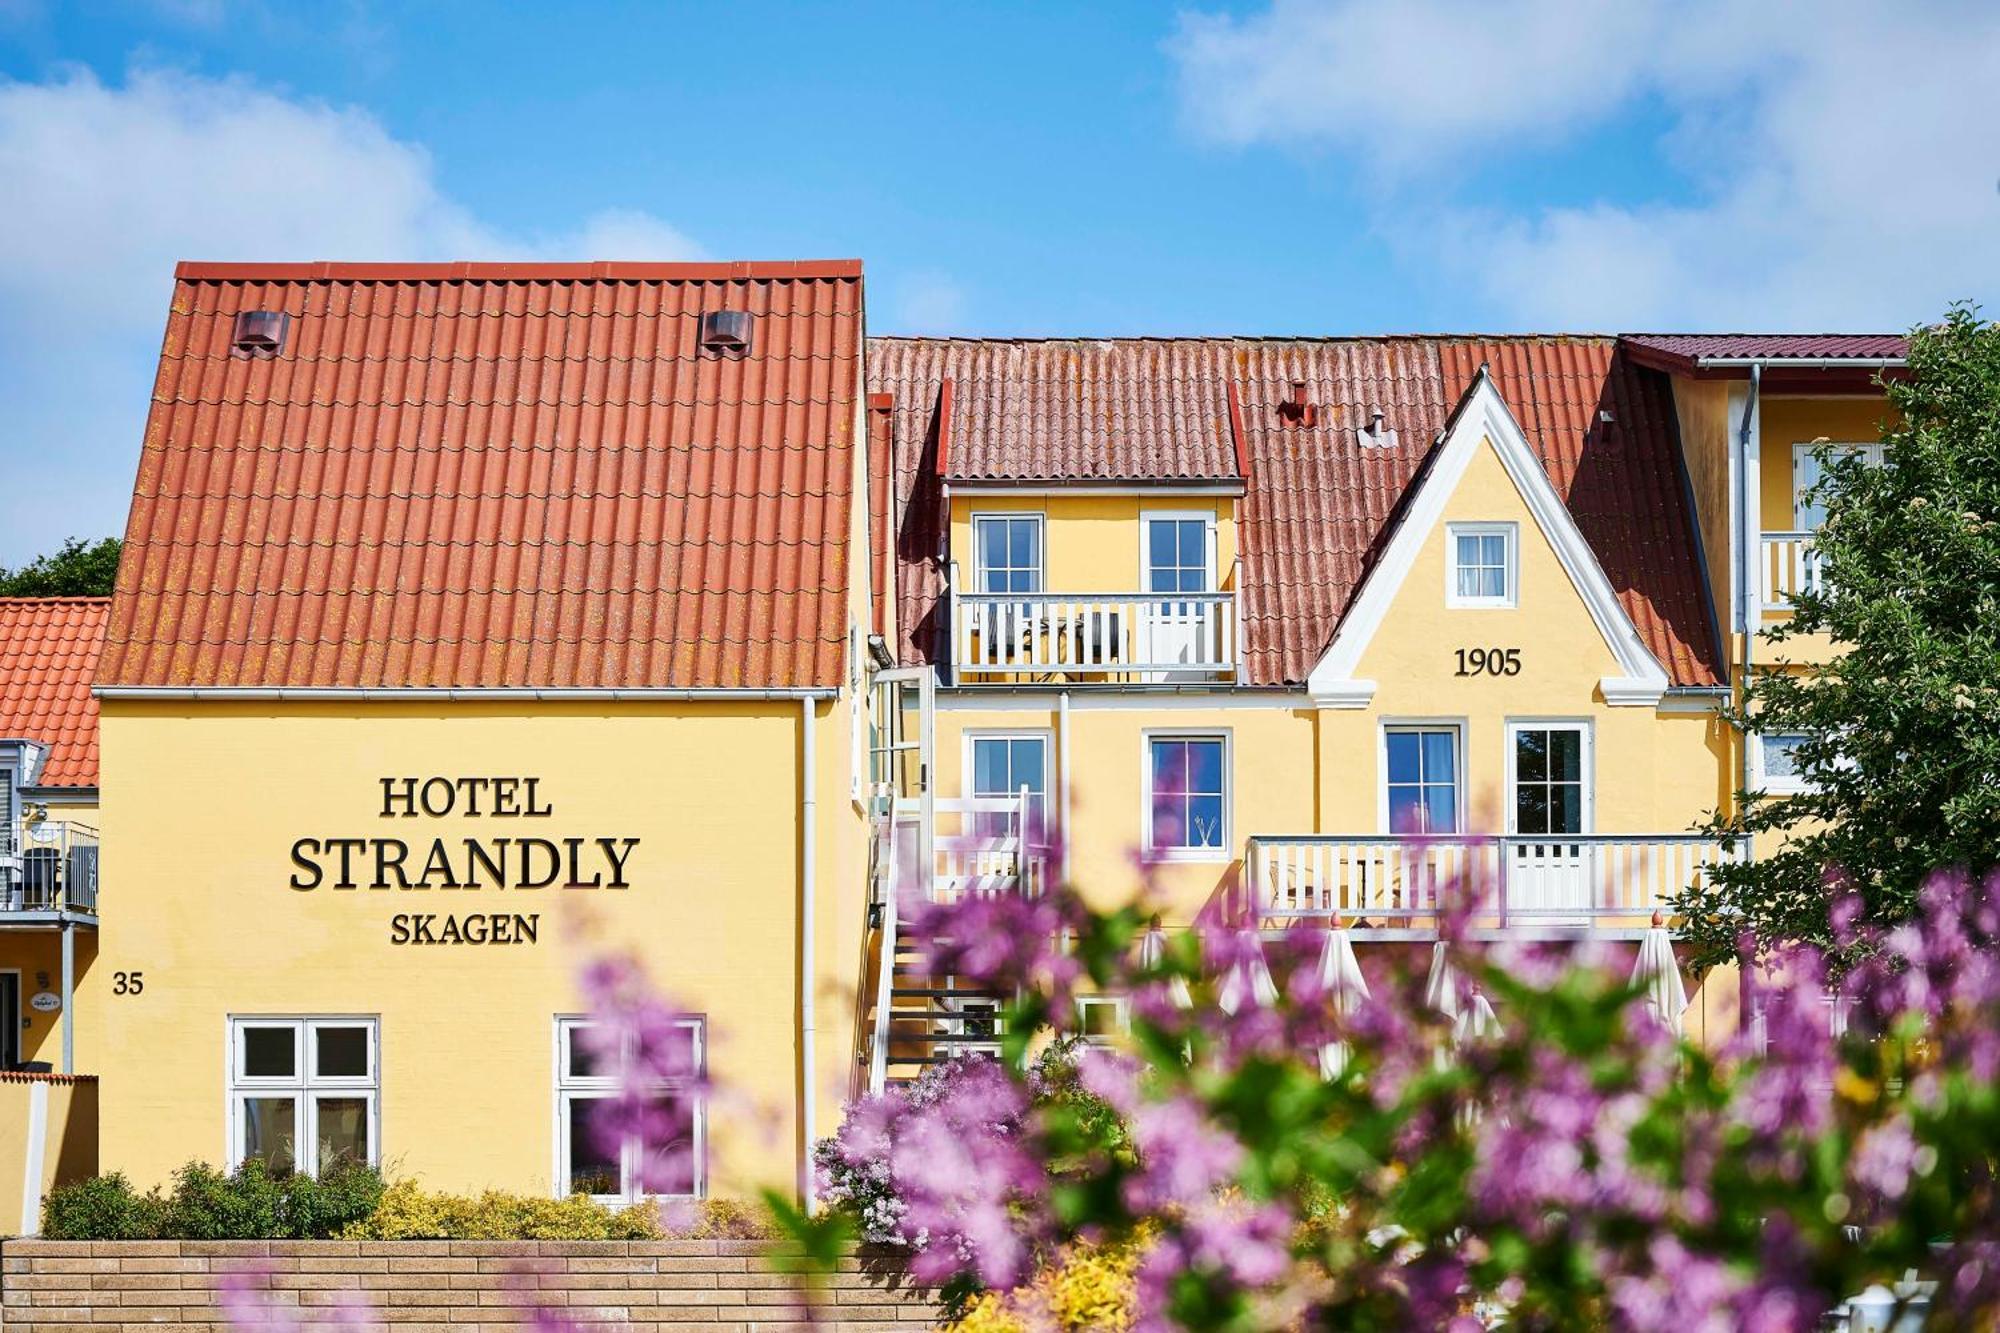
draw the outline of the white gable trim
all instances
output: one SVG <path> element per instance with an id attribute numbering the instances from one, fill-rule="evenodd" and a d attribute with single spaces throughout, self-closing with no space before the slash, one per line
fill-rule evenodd
<path id="1" fill-rule="evenodd" d="M 1490 439 L 1515 486 L 1590 613 L 1621 674 L 1603 676 L 1599 684 L 1607 705 L 1656 706 L 1669 685 L 1664 669 L 1648 649 L 1494 384 L 1482 368 L 1454 415 L 1439 449 L 1375 568 L 1370 573 L 1328 648 L 1308 678 L 1307 688 L 1317 707 L 1362 708 L 1373 702 L 1375 681 L 1357 678 L 1356 671 L 1425 544 L 1483 440 Z"/>

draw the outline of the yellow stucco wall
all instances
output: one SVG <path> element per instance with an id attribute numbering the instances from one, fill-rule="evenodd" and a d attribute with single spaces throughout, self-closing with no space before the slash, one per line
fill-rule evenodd
<path id="1" fill-rule="evenodd" d="M 799 1120 L 799 706 L 796 702 L 175 704 L 106 700 L 102 729 L 106 817 L 120 832 L 106 852 L 103 954 L 79 994 L 80 1065 L 103 1072 L 104 1165 L 151 1183 L 187 1159 L 226 1157 L 225 1038 L 228 1015 L 379 1015 L 381 1040 L 381 1148 L 384 1165 L 439 1188 L 551 1190 L 554 1158 L 553 1017 L 580 1010 L 576 972 L 594 949 L 633 948 L 675 1001 L 708 1017 L 711 1071 L 736 1094 L 709 1115 L 710 1194 L 793 1183 Z M 445 890 L 293 888 L 292 845 L 301 837 L 405 838 L 417 867 L 431 838 L 640 838 L 629 856 L 630 889 Z M 841 1088 L 852 1019 L 835 998 L 852 988 L 853 958 L 837 945 L 859 927 L 858 834 L 846 787 L 848 719 L 844 706 L 818 708 L 820 1092 L 823 1134 Z M 381 777 L 535 776 L 544 818 L 384 817 Z M 538 913 L 536 944 L 430 946 L 392 943 L 393 913 Z M 143 970 L 142 995 L 112 995 L 109 976 Z M 594 921 L 594 945 L 575 937 L 586 918 Z"/>
<path id="2" fill-rule="evenodd" d="M 973 589 L 976 564 L 973 542 L 973 516 L 988 513 L 1039 513 L 1045 515 L 1045 590 L 1052 592 L 1132 593 L 1143 589 L 1140 516 L 1151 511 L 1214 515 L 1216 536 L 1216 574 L 1218 590 L 1234 589 L 1237 555 L 1234 497 L 1210 495 L 1175 495 L 1166 493 L 1077 495 L 1054 492 L 1046 494 L 996 495 L 954 495 L 951 500 L 950 552 L 961 574 L 964 589 Z"/>
<path id="3" fill-rule="evenodd" d="M 1231 756 L 1229 828 L 1225 854 L 1212 861 L 1167 864 L 1153 875 L 1158 905 L 1169 925 L 1185 924 L 1206 904 L 1240 886 L 1245 840 L 1253 835 L 1378 834 L 1384 826 L 1381 734 L 1386 723 L 1437 719 L 1463 726 L 1461 787 L 1471 831 L 1507 832 L 1508 721 L 1575 720 L 1589 724 L 1594 744 L 1594 832 L 1672 835 L 1688 831 L 1733 790 L 1733 735 L 1713 711 L 1606 705 L 1599 678 L 1624 673 L 1491 445 L 1481 443 L 1355 673 L 1378 684 L 1370 707 L 1316 710 L 1303 692 L 1224 698 L 1200 694 L 1111 696 L 1080 688 L 1070 692 L 1070 850 L 1075 878 L 1086 896 L 1103 905 L 1129 900 L 1141 882 L 1131 857 L 1143 834 L 1144 736 L 1159 729 L 1210 732 L 1228 736 Z M 948 693 L 937 723 L 939 793 L 967 795 L 966 736 L 975 732 L 1040 732 L 1050 739 L 1052 800 L 1061 791 L 1059 698 L 1055 690 L 1013 692 L 1006 707 L 978 688 Z M 1514 610 L 1449 608 L 1445 594 L 1446 524 L 1459 521 L 1514 522 L 1519 535 L 1519 593 Z M 1095 544 L 1106 553 L 1137 548 L 1136 512 L 1127 510 L 1121 532 L 1111 516 L 1092 515 L 1089 530 L 1075 533 L 1052 511 L 1048 537 L 1050 553 Z M 1458 648 L 1518 648 L 1522 667 L 1517 676 L 1458 675 Z M 1699 1001 L 1702 1027 L 1719 1037 L 1733 1026 L 1733 978 Z"/>
<path id="4" fill-rule="evenodd" d="M 55 1186 L 89 1177 L 97 1171 L 98 1125 L 97 1083 L 89 1080 L 32 1079 L 18 1076 L 0 1081 L 0 1236 L 33 1233 L 39 1229 L 40 1203 Z M 40 1143 L 33 1142 L 33 1103 L 37 1098 L 43 1102 Z M 29 1171 L 38 1160 L 38 1170 Z"/>
<path id="5" fill-rule="evenodd" d="M 23 1061 L 47 1061 L 55 1071 L 61 1072 L 62 1032 L 68 1015 L 61 1011 L 50 1013 L 34 1009 L 29 1002 L 38 993 L 60 994 L 61 963 L 60 934 L 56 929 L 0 929 L 0 972 L 19 971 L 23 1026 L 20 1036 L 20 1051 Z M 78 926 L 73 948 L 79 998 L 86 978 L 93 969 L 97 951 L 97 932 Z M 79 1048 L 77 1072 L 92 1072 L 83 1062 L 83 1052 Z"/>

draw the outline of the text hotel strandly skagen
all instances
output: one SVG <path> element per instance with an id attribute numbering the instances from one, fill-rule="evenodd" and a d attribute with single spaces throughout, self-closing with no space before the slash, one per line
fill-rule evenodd
<path id="1" fill-rule="evenodd" d="M 642 839 L 635 837 L 550 837 L 497 835 L 409 840 L 401 837 L 303 837 L 292 843 L 290 887 L 298 891 L 474 891 L 486 889 L 534 892 L 559 884 L 567 889 L 628 889 L 627 864 Z M 540 798 L 538 777 L 380 778 L 382 801 L 379 818 L 398 820 L 453 817 L 504 820 L 552 818 L 555 809 Z M 510 912 L 442 913 L 396 913 L 390 920 L 391 944 L 529 944 L 537 942 L 539 914 Z"/>

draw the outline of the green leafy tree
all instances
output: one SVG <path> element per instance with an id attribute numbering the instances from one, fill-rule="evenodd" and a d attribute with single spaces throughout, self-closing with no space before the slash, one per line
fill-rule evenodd
<path id="1" fill-rule="evenodd" d="M 0 568 L 0 597 L 108 596 L 113 592 L 121 549 L 121 539 L 109 536 L 91 544 L 71 536 L 56 553 L 39 556 L 17 569 Z"/>
<path id="2" fill-rule="evenodd" d="M 1785 641 L 1813 633 L 1832 640 L 1833 660 L 1816 666 L 1765 669 L 1751 683 L 1741 721 L 1755 746 L 1763 736 L 1796 736 L 1795 763 L 1806 791 L 1788 796 L 1742 793 L 1735 811 L 1713 817 L 1714 831 L 1754 838 L 1756 860 L 1723 867 L 1710 885 L 1680 902 L 1701 962 L 1729 958 L 1746 929 L 1763 945 L 1780 940 L 1826 941 L 1830 875 L 1847 880 L 1859 893 L 1866 919 L 1888 925 L 1910 918 L 1924 877 L 1938 866 L 1988 867 L 2000 846 L 2000 326 L 1959 305 L 1940 323 L 1912 333 L 1908 378 L 1884 386 L 1893 415 L 1885 428 L 1881 466 L 1821 444 L 1823 525 L 1816 539 L 1819 579 L 1795 597 L 1793 617 L 1763 635 L 1781 656 Z"/>

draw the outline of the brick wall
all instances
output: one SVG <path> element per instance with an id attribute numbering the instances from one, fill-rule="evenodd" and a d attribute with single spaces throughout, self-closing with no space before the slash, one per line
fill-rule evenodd
<path id="1" fill-rule="evenodd" d="M 581 1323 L 653 1333 L 674 1329 L 786 1330 L 807 1328 L 792 1281 L 772 1267 L 773 1246 L 745 1241 L 526 1242 L 59 1242 L 19 1239 L 0 1242 L 0 1328 L 7 1333 L 168 1333 L 172 1330 L 227 1333 L 226 1318 L 216 1304 L 216 1283 L 229 1272 L 247 1272 L 279 1314 L 305 1322 L 331 1321 L 347 1306 L 366 1304 L 363 1322 L 386 1333 L 473 1333 L 484 1328 L 520 1333 L 538 1306 Z M 923 1293 L 910 1291 L 893 1257 L 866 1253 L 851 1258 L 818 1297 L 819 1328 L 843 1331 L 916 1329 L 936 1321 L 936 1305 Z"/>

